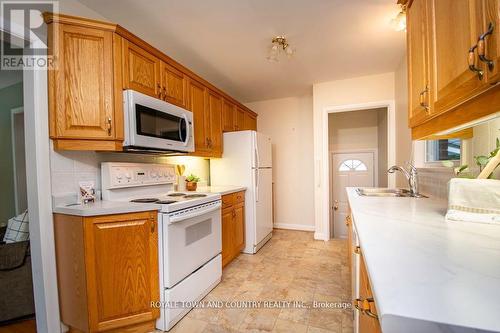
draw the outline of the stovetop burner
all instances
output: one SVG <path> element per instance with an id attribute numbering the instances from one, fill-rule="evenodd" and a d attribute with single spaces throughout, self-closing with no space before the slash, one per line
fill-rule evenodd
<path id="1" fill-rule="evenodd" d="M 171 204 L 176 202 L 178 201 L 172 200 L 162 200 L 155 202 L 158 204 Z"/>
<path id="2" fill-rule="evenodd" d="M 208 195 L 204 194 L 188 194 L 190 195 L 185 195 L 184 198 L 198 198 L 205 197 Z"/>
<path id="3" fill-rule="evenodd" d="M 154 203 L 159 201 L 159 199 L 157 198 L 138 198 L 140 199 L 135 199 L 130 201 L 130 202 L 139 203 Z"/>
<path id="4" fill-rule="evenodd" d="M 181 197 L 186 196 L 186 194 L 178 192 L 176 193 L 167 194 L 169 195 L 167 196 L 174 197 Z"/>

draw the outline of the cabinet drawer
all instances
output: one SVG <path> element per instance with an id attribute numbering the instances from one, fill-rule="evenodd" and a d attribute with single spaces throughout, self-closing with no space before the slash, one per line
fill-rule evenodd
<path id="1" fill-rule="evenodd" d="M 224 209 L 230 207 L 234 204 L 234 198 L 233 194 L 222 195 L 222 209 Z"/>
<path id="2" fill-rule="evenodd" d="M 234 202 L 235 204 L 238 203 L 244 202 L 245 198 L 245 192 L 243 191 L 235 193 L 234 194 Z"/>

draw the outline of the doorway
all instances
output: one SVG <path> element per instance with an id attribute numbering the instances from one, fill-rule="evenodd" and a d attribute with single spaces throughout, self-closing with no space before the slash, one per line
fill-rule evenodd
<path id="1" fill-rule="evenodd" d="M 25 150 L 24 112 L 23 106 L 18 108 L 12 109 L 11 116 L 12 149 L 13 174 L 14 192 L 14 202 L 16 215 L 20 214 L 28 208 L 27 199 L 26 169 Z"/>
<path id="2" fill-rule="evenodd" d="M 328 115 L 329 168 L 329 185 L 330 201 L 329 220 L 330 238 L 347 238 L 347 229 L 345 225 L 345 219 L 348 213 L 348 201 L 345 187 L 388 187 L 387 167 L 388 163 L 388 107 L 382 107 L 374 108 L 333 113 Z"/>

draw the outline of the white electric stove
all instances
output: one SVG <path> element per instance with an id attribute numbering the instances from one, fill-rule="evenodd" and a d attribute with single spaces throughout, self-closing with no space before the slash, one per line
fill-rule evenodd
<path id="1" fill-rule="evenodd" d="M 190 192 L 173 192 L 175 175 L 174 166 L 163 164 L 124 163 L 106 162 L 101 164 L 102 194 L 103 200 L 114 201 L 128 201 L 132 204 L 151 203 L 158 203 L 159 269 L 160 295 L 160 317 L 157 322 L 157 329 L 168 331 L 192 308 L 193 302 L 201 299 L 221 281 L 222 272 L 221 249 L 221 194 Z"/>

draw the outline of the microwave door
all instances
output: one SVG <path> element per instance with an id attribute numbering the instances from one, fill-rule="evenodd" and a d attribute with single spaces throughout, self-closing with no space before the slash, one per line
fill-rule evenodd
<path id="1" fill-rule="evenodd" d="M 184 117 L 166 113 L 138 104 L 135 105 L 136 124 L 136 145 L 138 146 L 165 149 L 174 149 L 185 145 L 186 140 L 188 137 L 188 123 Z"/>

